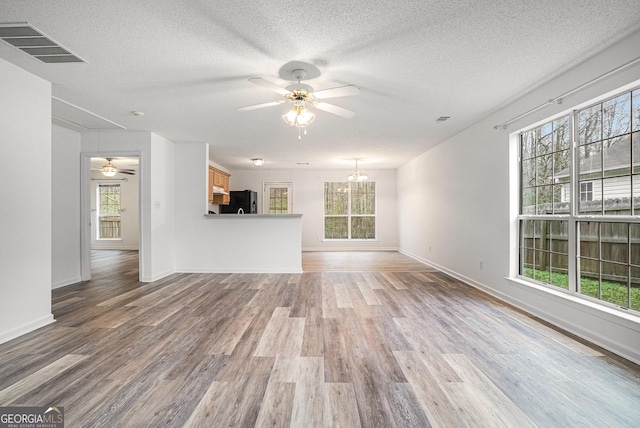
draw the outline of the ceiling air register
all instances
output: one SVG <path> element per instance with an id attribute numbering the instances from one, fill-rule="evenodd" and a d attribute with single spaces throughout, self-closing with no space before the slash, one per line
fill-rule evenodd
<path id="1" fill-rule="evenodd" d="M 85 61 L 65 48 L 45 34 L 26 23 L 0 23 L 0 38 L 9 44 L 29 55 L 45 63 L 76 63 Z"/>

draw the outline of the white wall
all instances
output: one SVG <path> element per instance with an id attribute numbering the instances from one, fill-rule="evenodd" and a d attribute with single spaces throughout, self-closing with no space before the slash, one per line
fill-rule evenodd
<path id="1" fill-rule="evenodd" d="M 139 250 L 139 211 L 138 207 L 139 201 L 139 174 L 133 175 L 119 173 L 112 177 L 113 181 L 106 177 L 99 171 L 91 171 L 91 209 L 92 213 L 91 232 L 91 249 L 100 249 Z M 121 207 L 122 211 L 120 220 L 121 224 L 121 239 L 97 239 L 97 232 L 98 223 L 97 216 L 97 186 L 104 183 L 115 183 L 120 184 L 121 198 Z"/>
<path id="2" fill-rule="evenodd" d="M 565 293 L 554 292 L 545 287 L 532 287 L 507 278 L 515 275 L 518 251 L 516 238 L 517 188 L 514 181 L 517 176 L 516 138 L 509 135 L 523 128 L 640 79 L 640 63 L 585 89 L 565 98 L 562 104 L 549 106 L 509 126 L 508 130 L 496 130 L 492 127 L 516 116 L 638 57 L 640 42 L 640 32 L 636 34 L 506 107 L 401 167 L 398 171 L 398 202 L 399 246 L 401 251 L 440 268 L 452 275 L 640 364 L 640 319 L 615 310 L 600 310 L 597 306 L 576 298 L 567 298 Z"/>
<path id="3" fill-rule="evenodd" d="M 51 178 L 52 188 L 52 251 L 51 255 L 52 271 L 52 289 L 79 282 L 81 278 L 80 265 L 80 237 L 79 233 L 80 215 L 80 155 L 81 137 L 79 133 L 53 124 L 52 129 L 52 174 Z"/>
<path id="4" fill-rule="evenodd" d="M 0 170 L 0 254 L 0 343 L 53 322 L 51 311 L 51 294 L 52 274 L 51 265 L 52 237 L 51 132 L 51 84 L 0 58 L 0 142 L 3 152 L 3 161 Z"/>
<path id="5" fill-rule="evenodd" d="M 140 276 L 142 281 L 149 282 L 157 280 L 174 272 L 174 184 L 174 161 L 173 157 L 174 143 L 150 132 L 114 130 L 101 130 L 99 131 L 87 131 L 82 134 L 82 154 L 85 158 L 92 156 L 139 156 L 140 162 L 139 176 L 140 184 L 140 201 L 139 205 L 140 215 Z M 87 178 L 80 177 L 87 181 L 86 188 L 82 188 L 81 192 L 86 192 L 85 197 L 89 197 L 90 187 Z M 89 209 L 81 222 L 86 222 L 84 228 L 88 226 L 90 213 Z M 90 236 L 87 236 L 89 242 L 84 244 L 87 249 L 90 245 Z"/>
<path id="6" fill-rule="evenodd" d="M 156 134 L 151 133 L 150 145 L 151 149 L 150 180 L 150 205 L 151 209 L 150 216 L 151 220 L 149 233 L 152 239 L 150 250 L 152 259 L 150 280 L 156 280 L 175 272 L 175 213 L 177 208 L 175 198 L 176 189 L 175 184 L 176 179 L 175 168 L 175 145 L 170 141 Z"/>
<path id="7" fill-rule="evenodd" d="M 324 182 L 346 181 L 346 178 L 353 170 L 303 170 L 299 169 L 285 170 L 274 170 L 257 168 L 252 170 L 231 170 L 230 190 L 243 190 L 248 189 L 256 191 L 258 195 L 258 212 L 262 213 L 263 197 L 263 182 L 267 181 L 278 182 L 293 182 L 293 213 L 303 213 L 302 228 L 302 251 L 378 250 L 396 250 L 398 246 L 397 223 L 396 170 L 374 169 L 365 169 L 370 181 L 376 181 L 377 195 L 377 217 L 376 240 L 347 242 L 323 241 L 323 202 Z"/>

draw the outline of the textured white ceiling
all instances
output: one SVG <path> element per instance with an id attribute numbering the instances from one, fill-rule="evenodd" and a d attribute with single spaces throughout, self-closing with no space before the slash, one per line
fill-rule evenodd
<path id="1" fill-rule="evenodd" d="M 378 0 L 306 1 L 102 0 L 58 0 L 54 1 L 4 0 L 0 1 L 0 22 L 28 22 L 88 62 L 84 64 L 45 64 L 0 41 L 0 57 L 52 82 L 54 96 L 128 128 L 153 131 L 175 142 L 194 141 L 211 143 L 211 159 L 228 168 L 251 168 L 250 157 L 268 158 L 265 168 L 296 168 L 298 162 L 309 162 L 311 168 L 344 168 L 347 159 L 362 158 L 370 168 L 395 168 L 486 116 L 492 111 L 640 29 L 640 8 L 637 0 L 540 0 L 536 1 L 494 0 L 489 1 L 447 0 L 385 1 Z M 279 95 L 248 83 L 247 78 L 259 76 L 286 87 L 278 71 L 290 61 L 302 61 L 316 66 L 321 76 L 305 81 L 317 90 L 353 83 L 362 90 L 359 96 L 330 99 L 331 103 L 358 112 L 349 120 L 319 110 L 304 139 L 298 142 L 296 129 L 286 126 L 280 117 L 288 108 L 284 105 L 239 113 L 235 108 L 279 99 Z M 451 116 L 447 122 L 435 123 L 439 116 Z M 130 114 L 132 110 L 146 113 L 139 119 Z"/>

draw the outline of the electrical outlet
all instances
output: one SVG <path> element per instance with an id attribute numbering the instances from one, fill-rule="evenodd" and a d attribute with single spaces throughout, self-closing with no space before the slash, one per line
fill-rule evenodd
<path id="1" fill-rule="evenodd" d="M 430 244 L 429 248 L 429 252 L 431 252 L 432 248 Z"/>
<path id="2" fill-rule="evenodd" d="M 479 265 L 479 269 L 483 270 L 484 264 L 483 260 L 480 260 Z"/>

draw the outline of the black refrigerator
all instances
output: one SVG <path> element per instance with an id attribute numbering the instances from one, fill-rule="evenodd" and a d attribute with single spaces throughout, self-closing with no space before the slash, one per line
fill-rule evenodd
<path id="1" fill-rule="evenodd" d="M 257 192 L 249 190 L 245 190 L 241 191 L 229 191 L 230 201 L 228 205 L 220 205 L 220 214 L 237 214 L 241 208 L 244 214 L 257 214 Z"/>

